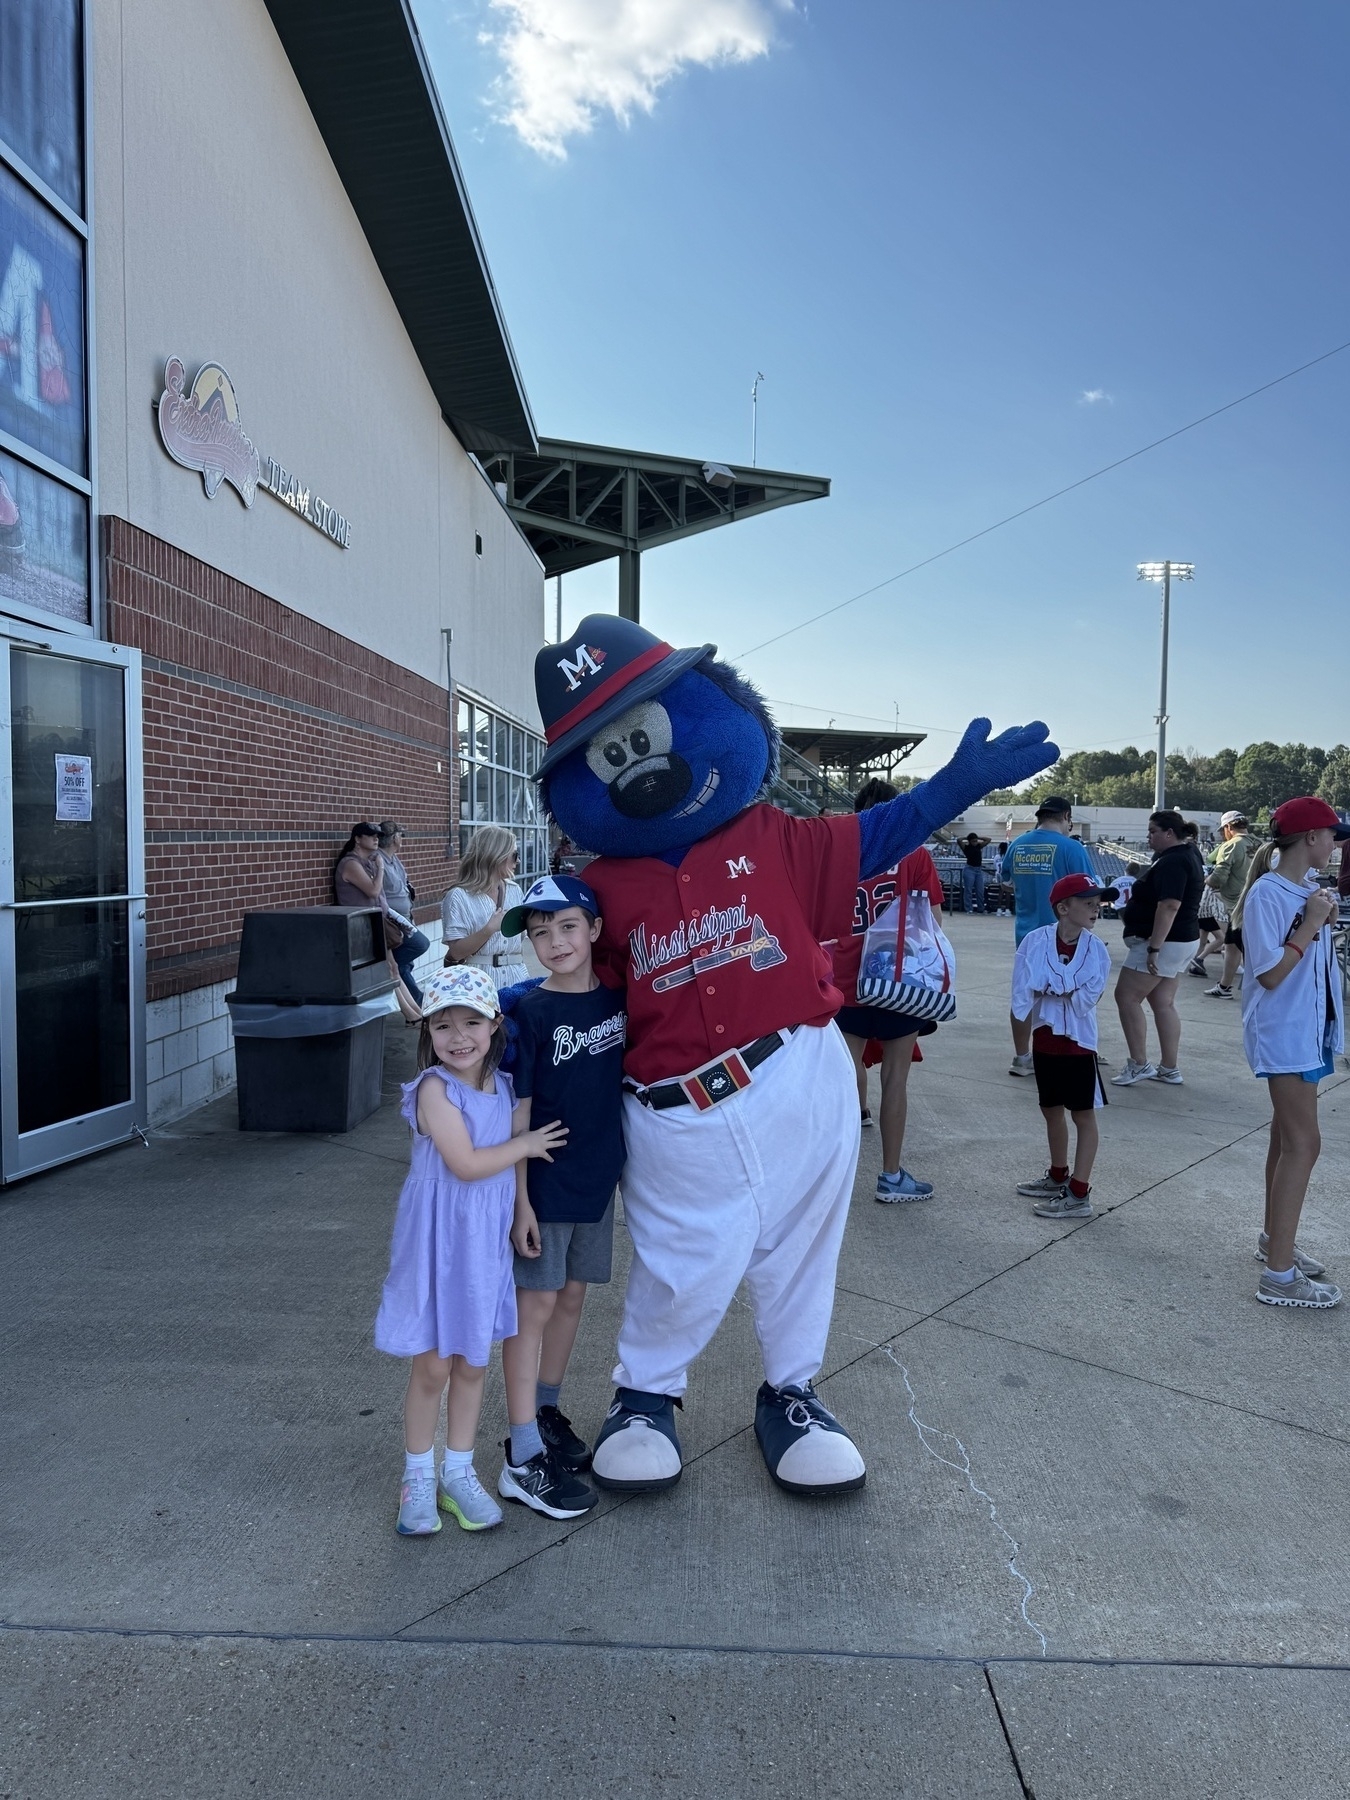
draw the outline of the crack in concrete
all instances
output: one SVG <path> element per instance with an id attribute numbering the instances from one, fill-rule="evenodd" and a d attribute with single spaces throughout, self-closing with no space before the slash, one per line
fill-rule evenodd
<path id="1" fill-rule="evenodd" d="M 821 1660 L 986 1668 L 1030 1666 L 1090 1669 L 1188 1669 L 1261 1673 L 1350 1675 L 1350 1662 L 1204 1658 L 1096 1657 L 1059 1654 L 967 1653 L 831 1648 L 806 1645 L 721 1644 L 599 1638 L 584 1640 L 518 1636 L 409 1637 L 400 1632 L 277 1631 L 62 1624 L 29 1624 L 0 1619 L 0 1637 L 29 1635 L 193 1642 L 204 1641 L 440 1647 L 552 1649 L 581 1652 L 630 1652 L 701 1656 L 809 1658 Z"/>
<path id="2" fill-rule="evenodd" d="M 1024 1800 L 1036 1800 L 1036 1796 L 1023 1771 L 1002 1706 L 993 1684 L 990 1668 L 986 1665 L 983 1670 L 985 1684 L 997 1718 Z"/>
<path id="3" fill-rule="evenodd" d="M 928 1424 L 920 1418 L 908 1367 L 898 1358 L 888 1344 L 871 1343 L 871 1347 L 886 1357 L 901 1374 L 909 1401 L 906 1416 L 915 1429 L 922 1446 L 934 1460 L 951 1469 L 964 1479 L 971 1494 L 987 1506 L 989 1522 L 1008 1547 L 1007 1570 L 1023 1589 L 1019 1610 L 1024 1624 L 1039 1640 L 1043 1659 L 1048 1653 L 1048 1642 L 1044 1631 L 1030 1616 L 1028 1607 L 1036 1588 L 1020 1565 L 1020 1546 L 999 1519 L 997 1502 L 975 1479 L 969 1451 L 956 1434 Z M 935 1449 L 930 1437 L 954 1445 L 961 1458 L 959 1463 Z M 858 1342 L 872 1342 L 851 1333 Z"/>

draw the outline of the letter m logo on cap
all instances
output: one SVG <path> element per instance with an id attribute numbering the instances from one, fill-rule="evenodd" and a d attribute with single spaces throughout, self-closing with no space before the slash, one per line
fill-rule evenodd
<path id="1" fill-rule="evenodd" d="M 560 760 L 602 726 L 633 705 L 650 698 L 715 651 L 713 645 L 676 650 L 634 621 L 595 613 L 584 618 L 567 642 L 541 647 L 534 662 L 536 695 L 548 749 L 535 778 L 543 778 Z"/>
<path id="2" fill-rule="evenodd" d="M 580 644 L 573 659 L 564 657 L 558 661 L 557 666 L 567 680 L 569 692 L 575 692 L 586 675 L 598 674 L 605 659 L 605 650 Z"/>

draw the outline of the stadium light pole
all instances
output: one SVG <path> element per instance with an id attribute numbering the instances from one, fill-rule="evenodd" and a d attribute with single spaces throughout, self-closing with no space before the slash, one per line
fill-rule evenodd
<path id="1" fill-rule="evenodd" d="M 1161 583 L 1163 591 L 1162 608 L 1160 695 L 1157 717 L 1158 734 L 1154 811 L 1163 811 L 1166 801 L 1166 747 L 1168 659 L 1170 611 L 1170 587 L 1172 580 L 1193 580 L 1194 564 L 1169 561 L 1147 562 L 1137 565 L 1137 579 Z"/>
<path id="2" fill-rule="evenodd" d="M 751 466 L 757 466 L 757 415 L 758 393 L 759 387 L 767 379 L 763 372 L 758 372 L 752 386 L 751 396 L 752 404 L 752 425 Z"/>

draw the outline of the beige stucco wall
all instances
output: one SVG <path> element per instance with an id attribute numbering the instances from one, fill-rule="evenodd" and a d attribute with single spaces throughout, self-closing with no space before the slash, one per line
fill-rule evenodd
<path id="1" fill-rule="evenodd" d="M 434 681 L 445 682 L 444 626 L 453 627 L 455 676 L 523 719 L 536 723 L 531 664 L 543 631 L 543 580 L 538 562 L 444 421 L 261 0 L 100 0 L 93 12 L 94 228 L 99 505 Z M 182 358 L 191 380 L 201 362 L 219 361 L 233 380 L 243 426 L 263 457 L 273 456 L 352 521 L 352 545 L 344 552 L 260 488 L 248 510 L 228 484 L 208 501 L 199 476 L 169 460 L 152 416 L 170 354 Z"/>

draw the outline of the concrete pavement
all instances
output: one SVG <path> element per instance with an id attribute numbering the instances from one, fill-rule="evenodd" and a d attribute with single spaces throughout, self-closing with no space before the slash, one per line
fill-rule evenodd
<path id="1" fill-rule="evenodd" d="M 390 1035 L 388 1105 L 351 1135 L 320 1139 L 239 1135 L 228 1098 L 152 1141 L 47 1175 L 0 1196 L 0 1347 L 5 1373 L 0 1512 L 0 1796 L 179 1794 L 414 1795 L 454 1787 L 511 1800 L 551 1780 L 599 1795 L 1197 1796 L 1343 1793 L 1350 1669 L 1346 1505 L 1350 1306 L 1325 1315 L 1274 1313 L 1253 1300 L 1267 1099 L 1241 1059 L 1238 1010 L 1182 979 L 1184 1088 L 1110 1091 L 1090 1223 L 1049 1225 L 1011 1190 L 1045 1165 L 1033 1084 L 1007 1077 L 1008 921 L 955 918 L 961 1016 L 931 1039 L 913 1076 L 907 1165 L 939 1187 L 928 1205 L 874 1206 L 879 1143 L 866 1133 L 822 1392 L 866 1448 L 867 1489 L 825 1508 L 792 1501 L 767 1483 L 751 1431 L 758 1362 L 748 1309 L 736 1307 L 695 1373 L 681 1427 L 690 1467 L 667 1497 L 603 1502 L 570 1527 L 512 1509 L 499 1531 L 403 1542 L 394 1533 L 403 1369 L 370 1349 L 370 1330 L 407 1143 L 392 1100 L 415 1034 Z M 1343 1282 L 1350 1274 L 1346 1076 L 1324 1085 L 1324 1142 L 1300 1238 Z M 621 1284 L 593 1293 L 563 1404 L 590 1433 L 605 1408 Z M 506 1420 L 494 1371 L 477 1461 L 490 1484 Z M 1118 1069 L 1125 1051 L 1108 999 L 1102 1049 Z"/>

